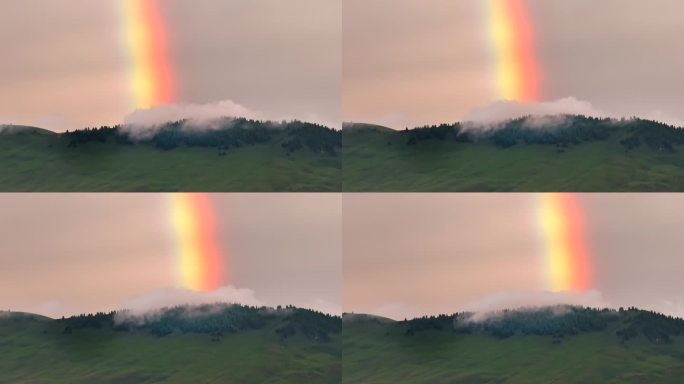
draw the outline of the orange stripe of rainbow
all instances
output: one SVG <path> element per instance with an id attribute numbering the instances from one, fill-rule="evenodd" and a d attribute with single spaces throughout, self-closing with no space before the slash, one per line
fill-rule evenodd
<path id="1" fill-rule="evenodd" d="M 161 13 L 159 0 L 122 0 L 126 22 L 126 40 L 131 53 L 132 77 L 133 88 L 136 100 L 136 107 L 141 109 L 148 108 L 161 104 L 167 104 L 175 101 L 175 88 L 173 72 L 169 57 L 167 38 L 167 30 Z"/>
<path id="2" fill-rule="evenodd" d="M 524 6 L 524 0 L 487 0 L 490 24 L 490 34 L 496 56 L 498 97 L 506 100 L 523 101 L 538 101 L 540 96 L 539 83 L 539 70 L 533 48 L 533 29 Z"/>
<path id="3" fill-rule="evenodd" d="M 179 274 L 183 287 L 193 290 L 202 291 L 213 290 L 221 286 L 224 277 L 221 254 L 216 237 L 216 223 L 209 195 L 194 193 L 173 193 L 171 197 L 171 206 L 175 231 L 177 235 L 177 245 Z"/>
<path id="4" fill-rule="evenodd" d="M 571 290 L 584 291 L 589 288 L 591 271 L 589 261 L 589 253 L 584 234 L 584 220 L 577 195 L 569 193 L 550 193 L 539 195 L 539 220 L 545 242 L 547 267 L 549 275 L 550 289 L 554 291 L 566 291 Z"/>

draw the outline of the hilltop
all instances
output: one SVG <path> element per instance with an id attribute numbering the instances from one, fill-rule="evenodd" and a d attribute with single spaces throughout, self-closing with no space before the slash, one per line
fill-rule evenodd
<path id="1" fill-rule="evenodd" d="M 223 119 L 201 125 L 184 121 L 170 122 L 150 130 L 131 129 L 123 126 L 88 128 L 62 133 L 56 133 L 33 127 L 7 126 L 0 131 L 0 190 L 5 191 L 291 191 L 334 191 L 340 189 L 341 161 L 339 154 L 341 147 L 341 132 L 320 125 L 296 121 L 278 122 L 237 119 Z"/>
<path id="2" fill-rule="evenodd" d="M 4 354 L 0 362 L 0 382 L 24 383 L 49 382 L 92 383 L 156 382 L 173 383 L 204 382 L 229 383 L 339 383 L 341 372 L 341 318 L 295 307 L 275 308 L 259 308 L 234 305 L 205 305 L 201 306 L 171 308 L 141 316 L 124 311 L 83 315 L 68 318 L 54 319 L 23 313 L 0 312 L 0 347 Z"/>
<path id="3" fill-rule="evenodd" d="M 615 310 L 562 306 L 503 311 L 484 316 L 468 313 L 434 316 L 398 321 L 383 318 L 345 314 L 343 318 L 343 340 L 344 360 L 343 383 L 551 383 L 680 383 L 684 373 L 684 320 L 634 308 Z"/>
<path id="4" fill-rule="evenodd" d="M 343 132 L 343 191 L 518 191 L 529 192 L 552 191 L 684 191 L 684 129 L 644 119 L 602 119 L 576 115 L 540 117 L 524 117 L 492 124 L 458 123 L 414 128 L 397 131 L 374 125 L 346 123 Z"/>

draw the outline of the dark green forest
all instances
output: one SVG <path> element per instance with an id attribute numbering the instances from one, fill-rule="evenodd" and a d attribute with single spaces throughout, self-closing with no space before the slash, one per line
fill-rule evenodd
<path id="1" fill-rule="evenodd" d="M 168 151 L 182 146 L 191 147 L 216 148 L 219 155 L 226 155 L 228 151 L 245 146 L 267 143 L 284 133 L 281 145 L 289 154 L 306 148 L 319 154 L 336 155 L 341 149 L 341 132 L 316 124 L 298 121 L 280 122 L 251 120 L 242 118 L 217 121 L 215 127 L 199 129 L 188 127 L 188 122 L 184 120 L 167 123 L 155 128 L 147 135 L 144 129 L 134 135 L 136 128 L 126 129 L 120 125 L 111 127 L 87 128 L 63 133 L 63 140 L 68 142 L 68 146 L 74 148 L 81 144 L 92 142 L 98 142 L 102 143 L 111 142 L 121 145 L 140 145 L 151 144 L 159 149 Z"/>
<path id="2" fill-rule="evenodd" d="M 184 306 L 162 309 L 159 313 L 140 315 L 125 310 L 106 313 L 84 314 L 55 320 L 57 324 L 64 327 L 64 334 L 72 334 L 76 331 L 90 328 L 95 329 L 109 328 L 118 332 L 147 331 L 156 336 L 163 337 L 176 332 L 185 333 L 208 334 L 217 342 L 223 335 L 242 331 L 263 329 L 268 323 L 277 322 L 281 325 L 273 332 L 282 339 L 300 334 L 311 340 L 328 343 L 331 334 L 339 334 L 341 330 L 341 321 L 339 317 L 291 306 L 274 308 L 233 305 L 201 305 L 189 307 Z"/>
<path id="3" fill-rule="evenodd" d="M 406 335 L 413 335 L 417 332 L 426 330 L 449 331 L 468 334 L 482 333 L 501 338 L 507 338 L 516 335 L 527 335 L 550 336 L 557 338 L 576 335 L 585 332 L 595 332 L 604 331 L 614 325 L 620 325 L 615 332 L 616 337 L 624 341 L 641 336 L 655 343 L 669 343 L 673 337 L 684 335 L 684 320 L 655 312 L 629 308 L 616 310 L 578 307 L 574 306 L 558 306 L 527 310 L 505 310 L 492 313 L 481 319 L 472 313 L 461 313 L 417 318 L 401 322 L 406 326 Z"/>
<path id="4" fill-rule="evenodd" d="M 421 141 L 430 140 L 447 140 L 464 143 L 489 142 L 501 148 L 507 148 L 520 144 L 552 145 L 560 151 L 572 145 L 606 140 L 616 133 L 622 135 L 619 142 L 628 151 L 643 146 L 655 151 L 673 152 L 676 146 L 684 143 L 684 130 L 674 126 L 638 118 L 617 120 L 606 118 L 598 118 L 579 115 L 562 115 L 549 117 L 554 122 L 552 126 L 536 125 L 539 123 L 530 123 L 532 117 L 522 117 L 501 122 L 490 126 L 471 123 L 461 123 L 426 126 L 398 132 L 406 137 L 406 145 L 414 145 Z"/>

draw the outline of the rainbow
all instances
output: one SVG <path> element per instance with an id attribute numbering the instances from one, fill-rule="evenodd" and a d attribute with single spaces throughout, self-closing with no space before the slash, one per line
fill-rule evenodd
<path id="1" fill-rule="evenodd" d="M 175 89 L 173 72 L 169 57 L 166 27 L 160 9 L 161 0 L 122 0 L 125 30 L 125 40 L 130 54 L 132 87 L 135 98 L 135 107 L 139 109 L 145 109 L 162 104 L 169 104 L 175 102 Z"/>
<path id="2" fill-rule="evenodd" d="M 591 274 L 588 249 L 584 233 L 584 220 L 580 204 L 578 200 L 578 195 L 569 193 L 546 193 L 538 195 L 538 218 L 545 243 L 547 268 L 549 279 L 549 290 L 554 291 L 586 291 L 589 287 Z"/>
<path id="3" fill-rule="evenodd" d="M 170 195 L 172 218 L 177 240 L 178 269 L 179 279 L 183 288 L 199 291 L 209 291 L 220 287 L 224 279 L 221 252 L 215 235 L 215 219 L 213 215 L 213 209 L 209 196 L 205 194 L 193 193 L 174 193 Z"/>
<path id="4" fill-rule="evenodd" d="M 529 101 L 538 101 L 540 96 L 539 83 L 539 70 L 533 48 L 533 30 L 524 5 L 524 0 L 486 0 L 489 25 L 489 32 L 496 63 L 498 98 L 508 100 L 528 102 Z"/>

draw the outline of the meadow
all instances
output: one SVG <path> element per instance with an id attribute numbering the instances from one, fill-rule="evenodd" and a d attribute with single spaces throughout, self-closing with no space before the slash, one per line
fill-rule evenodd
<path id="1" fill-rule="evenodd" d="M 634 135 L 630 127 L 607 128 L 610 135 L 604 138 L 561 143 L 521 140 L 514 145 L 503 146 L 488 139 L 461 141 L 449 135 L 427 137 L 421 140 L 411 140 L 417 130 L 395 131 L 379 126 L 357 125 L 356 129 L 343 130 L 343 178 L 342 187 L 344 191 L 365 192 L 445 192 L 470 191 L 533 192 L 556 191 L 579 192 L 684 191 L 684 151 L 675 143 L 662 149 L 657 142 L 651 146 L 641 139 L 641 145 L 631 148 L 626 147 L 625 140 Z"/>
<path id="2" fill-rule="evenodd" d="M 103 141 L 93 140 L 72 144 L 73 140 L 61 134 L 33 128 L 10 134 L 0 134 L 0 190 L 10 192 L 41 191 L 45 192 L 138 191 L 268 192 L 273 191 L 339 191 L 341 170 L 339 156 L 306 148 L 290 151 L 283 147 L 289 136 L 285 130 L 274 131 L 267 140 L 227 147 L 196 145 L 180 145 L 166 150 L 151 142 L 143 142 L 124 146 L 110 138 Z"/>
<path id="3" fill-rule="evenodd" d="M 64 322 L 35 315 L 0 312 L 0 382 L 9 383 L 236 383 L 316 383 L 325 384 L 339 383 L 341 372 L 340 333 L 330 333 L 326 341 L 316 340 L 298 329 L 307 325 L 301 321 L 292 322 L 296 332 L 285 337 L 279 332 L 285 321 L 282 316 L 270 317 L 253 328 L 220 332 L 174 331 L 167 334 L 155 334 L 146 328 L 123 330 L 103 324 L 96 324 L 76 328 Z"/>
<path id="4" fill-rule="evenodd" d="M 456 331 L 453 327 L 433 328 L 411 331 L 410 323 L 363 315 L 345 315 L 343 322 L 343 348 L 344 354 L 343 383 L 359 383 L 456 384 L 505 383 L 509 384 L 562 383 L 680 383 L 684 374 L 684 335 L 671 336 L 666 340 L 647 337 L 641 332 L 627 340 L 615 333 L 624 328 L 623 320 L 610 324 L 602 330 L 586 331 L 563 335 L 543 335 L 520 332 L 502 338 L 485 331 Z"/>

